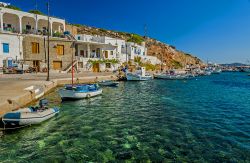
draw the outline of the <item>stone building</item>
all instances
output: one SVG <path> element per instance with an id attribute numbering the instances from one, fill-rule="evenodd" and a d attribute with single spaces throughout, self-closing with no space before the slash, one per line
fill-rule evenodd
<path id="1" fill-rule="evenodd" d="M 23 41 L 23 45 L 24 63 L 29 65 L 30 66 L 35 68 L 36 67 L 38 71 L 45 71 L 47 68 L 47 57 L 48 53 L 47 49 L 48 43 L 47 45 L 47 40 L 45 37 L 37 36 L 33 35 L 35 36 L 28 36 L 24 37 Z M 50 41 L 50 45 L 49 49 L 50 53 L 50 70 L 59 71 L 66 71 L 72 64 L 72 54 L 74 58 L 75 56 L 75 48 L 73 44 L 73 41 L 67 39 L 61 38 L 51 38 Z"/>

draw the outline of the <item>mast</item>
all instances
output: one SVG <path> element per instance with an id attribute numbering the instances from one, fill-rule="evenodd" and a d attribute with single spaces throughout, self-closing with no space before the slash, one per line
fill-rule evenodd
<path id="1" fill-rule="evenodd" d="M 74 49 L 73 51 L 74 47 L 74 41 L 72 44 L 72 71 L 71 69 L 72 73 L 72 88 L 74 84 Z"/>
<path id="2" fill-rule="evenodd" d="M 47 49 L 48 47 L 48 52 L 47 65 L 47 81 L 51 80 L 50 79 L 50 72 L 49 74 L 50 68 L 50 63 L 49 65 L 50 61 L 50 50 L 49 52 L 50 44 L 50 18 L 49 14 L 50 16 L 50 11 L 49 0 L 48 0 L 47 4 L 48 18 L 48 29 L 47 33 L 48 41 L 47 39 L 48 45 Z"/>

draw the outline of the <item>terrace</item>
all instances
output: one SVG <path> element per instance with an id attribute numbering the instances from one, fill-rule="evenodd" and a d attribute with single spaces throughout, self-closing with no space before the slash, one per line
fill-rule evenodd
<path id="1" fill-rule="evenodd" d="M 22 34 L 31 34 L 44 35 L 48 33 L 48 17 L 43 15 L 39 15 L 15 10 L 2 7 L 0 7 L 0 28 L 1 32 L 17 33 Z M 50 19 L 49 23 L 50 29 L 49 33 L 53 36 L 60 36 L 65 30 L 65 20 L 60 19 L 52 17 L 50 17 Z"/>

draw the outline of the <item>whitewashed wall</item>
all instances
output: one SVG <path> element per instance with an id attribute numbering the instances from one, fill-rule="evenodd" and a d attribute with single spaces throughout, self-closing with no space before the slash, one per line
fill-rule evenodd
<path id="1" fill-rule="evenodd" d="M 22 43 L 23 37 L 19 35 L 7 34 L 0 34 L 0 67 L 4 66 L 3 65 L 3 60 L 6 60 L 8 58 L 12 58 L 12 60 L 17 60 L 15 59 L 22 60 L 23 58 L 23 48 Z M 3 53 L 3 43 L 8 43 L 9 45 L 9 53 Z"/>

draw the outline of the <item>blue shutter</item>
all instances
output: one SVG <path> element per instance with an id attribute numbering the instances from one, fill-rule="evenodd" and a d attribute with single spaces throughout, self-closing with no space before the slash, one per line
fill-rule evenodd
<path id="1" fill-rule="evenodd" d="M 9 53 L 9 44 L 7 43 L 3 43 L 3 53 Z"/>

